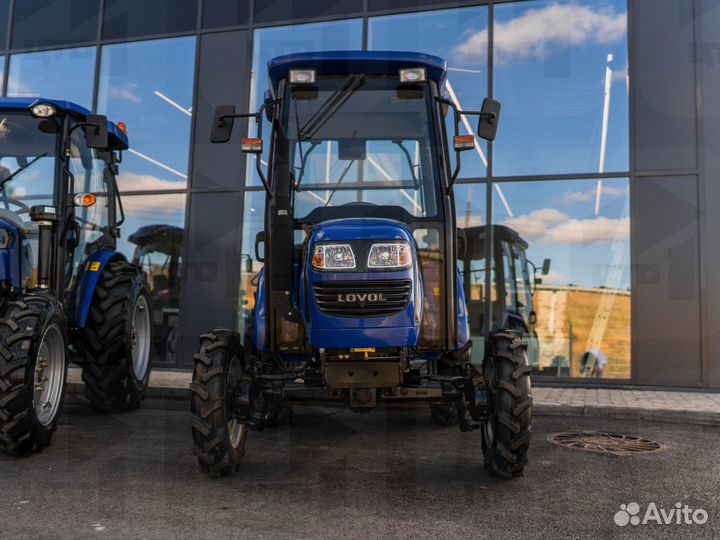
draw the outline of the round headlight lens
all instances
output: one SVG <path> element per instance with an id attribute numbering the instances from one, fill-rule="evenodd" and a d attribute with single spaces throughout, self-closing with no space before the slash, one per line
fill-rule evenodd
<path id="1" fill-rule="evenodd" d="M 49 118 L 55 115 L 57 111 L 53 105 L 44 103 L 34 105 L 31 109 L 33 116 L 40 118 Z"/>

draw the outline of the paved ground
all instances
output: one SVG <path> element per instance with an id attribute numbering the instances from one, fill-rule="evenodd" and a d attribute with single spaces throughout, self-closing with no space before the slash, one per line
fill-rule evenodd
<path id="1" fill-rule="evenodd" d="M 720 538 L 720 428 L 585 417 L 537 417 L 530 464 L 525 477 L 509 482 L 491 478 L 481 468 L 479 433 L 466 434 L 431 424 L 425 407 L 397 410 L 381 409 L 361 415 L 338 409 L 297 408 L 294 425 L 250 436 L 246 461 L 239 476 L 213 481 L 200 474 L 190 451 L 188 417 L 184 412 L 145 409 L 119 416 L 103 416 L 83 406 L 67 407 L 53 445 L 43 453 L 23 460 L 0 456 L 0 538 L 422 538 L 679 538 Z M 654 454 L 624 458 L 601 456 L 551 445 L 546 439 L 550 433 L 571 430 L 605 430 L 642 435 L 662 442 L 667 448 Z M 708 511 L 709 521 L 704 525 L 646 525 L 619 527 L 612 520 L 620 505 L 638 501 L 643 509 L 651 502 L 669 510 L 678 502 Z"/>
<path id="2" fill-rule="evenodd" d="M 720 393 L 688 392 L 588 388 L 555 388 L 534 386 L 533 391 L 535 414 L 585 416 L 670 421 L 677 422 L 720 426 Z M 187 372 L 167 371 L 152 371 L 146 408 L 171 408 L 187 410 L 188 405 L 183 401 L 189 399 L 188 387 L 191 380 L 191 374 Z M 71 368 L 69 374 L 70 392 L 77 396 L 82 396 L 84 391 L 81 380 L 79 368 Z"/>

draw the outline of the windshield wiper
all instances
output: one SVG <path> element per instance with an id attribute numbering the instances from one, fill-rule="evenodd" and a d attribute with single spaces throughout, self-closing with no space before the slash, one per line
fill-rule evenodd
<path id="1" fill-rule="evenodd" d="M 7 177 L 0 182 L 0 191 L 4 190 L 5 185 L 18 175 L 31 166 L 40 159 L 47 156 L 48 152 L 39 155 L 29 162 L 22 166 L 12 173 Z"/>
<path id="2" fill-rule="evenodd" d="M 354 163 L 356 162 L 353 158 L 341 174 L 338 181 L 335 185 L 326 202 L 325 207 L 329 206 L 332 198 L 336 192 L 342 182 Z"/>
<path id="3" fill-rule="evenodd" d="M 358 89 L 364 84 L 365 80 L 364 74 L 359 75 L 351 75 L 347 78 L 339 89 L 330 96 L 309 120 L 304 125 L 298 133 L 298 140 L 307 140 L 312 138 L 317 132 L 342 106 L 354 93 Z"/>

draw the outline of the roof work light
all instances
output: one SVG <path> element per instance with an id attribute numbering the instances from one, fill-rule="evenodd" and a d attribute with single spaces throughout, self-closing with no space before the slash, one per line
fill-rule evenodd
<path id="1" fill-rule="evenodd" d="M 399 70 L 399 78 L 401 83 L 408 84 L 412 84 L 426 81 L 427 77 L 425 68 L 407 68 Z"/>
<path id="2" fill-rule="evenodd" d="M 315 84 L 316 80 L 316 71 L 311 69 L 307 70 L 289 70 L 289 79 L 291 84 L 302 85 L 306 85 Z"/>

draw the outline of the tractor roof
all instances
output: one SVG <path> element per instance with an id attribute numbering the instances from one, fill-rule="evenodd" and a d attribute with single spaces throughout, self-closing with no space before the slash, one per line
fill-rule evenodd
<path id="1" fill-rule="evenodd" d="M 328 51 L 326 52 L 310 52 L 290 54 L 277 57 L 271 60 L 268 64 L 269 77 L 273 88 L 277 88 L 279 81 L 286 77 L 290 69 L 315 69 L 319 75 L 346 75 L 363 73 L 367 75 L 397 75 L 400 68 L 425 67 L 428 78 L 442 85 L 446 77 L 447 71 L 447 64 L 442 58 L 424 53 L 388 51 Z"/>
<path id="2" fill-rule="evenodd" d="M 518 244 L 524 249 L 528 249 L 528 242 L 522 238 L 518 232 L 504 225 L 495 224 L 491 226 L 494 237 L 508 242 L 512 244 Z M 464 229 L 469 242 L 476 240 L 484 242 L 486 226 L 481 225 Z"/>
<path id="3" fill-rule="evenodd" d="M 0 98 L 0 109 L 30 110 L 35 104 L 46 103 L 53 105 L 58 109 L 69 112 L 75 116 L 80 121 L 84 121 L 91 112 L 83 107 L 71 102 L 62 100 L 49 99 L 38 97 L 32 97 L 28 98 Z M 128 137 L 115 123 L 108 121 L 108 130 L 110 145 L 110 149 L 117 150 L 123 150 L 128 148 Z"/>

